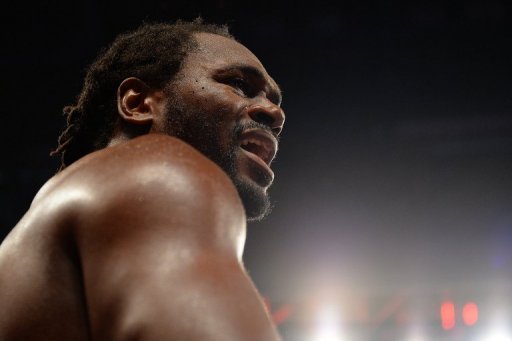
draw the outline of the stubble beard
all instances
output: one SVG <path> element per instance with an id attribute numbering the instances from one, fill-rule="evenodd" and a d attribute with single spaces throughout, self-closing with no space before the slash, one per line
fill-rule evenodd
<path id="1" fill-rule="evenodd" d="M 243 178 L 240 174 L 237 163 L 240 151 L 238 136 L 245 130 L 260 125 L 254 122 L 244 124 L 237 122 L 229 135 L 229 140 L 224 147 L 221 142 L 220 135 L 221 129 L 226 129 L 220 125 L 219 121 L 209 115 L 195 111 L 191 108 L 185 107 L 180 100 L 170 94 L 167 106 L 167 121 L 166 134 L 181 139 L 195 148 L 223 169 L 232 181 L 236 188 L 245 210 L 247 221 L 259 221 L 266 217 L 271 211 L 272 207 L 267 191 L 252 181 Z"/>

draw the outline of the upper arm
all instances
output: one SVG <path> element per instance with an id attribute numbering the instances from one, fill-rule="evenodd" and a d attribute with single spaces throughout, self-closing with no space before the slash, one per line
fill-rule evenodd
<path id="1" fill-rule="evenodd" d="M 240 240 L 245 232 L 243 211 L 230 183 L 225 183 L 225 174 L 214 168 L 205 170 L 200 164 L 202 160 L 191 160 L 182 167 L 172 167 L 164 163 L 149 163 L 119 174 L 106 172 L 93 180 L 97 188 L 96 199 L 83 206 L 76 217 L 75 234 L 81 261 L 86 299 L 93 336 L 101 340 L 257 340 L 272 340 L 276 337 L 256 291 L 240 261 Z"/>

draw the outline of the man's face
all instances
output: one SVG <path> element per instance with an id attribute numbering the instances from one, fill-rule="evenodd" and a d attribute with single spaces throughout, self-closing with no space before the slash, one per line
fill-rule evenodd
<path id="1" fill-rule="evenodd" d="M 271 210 L 267 190 L 275 177 L 270 166 L 277 150 L 277 138 L 284 122 L 284 113 L 280 107 L 281 97 L 278 86 L 268 74 L 258 59 L 246 48 L 233 40 L 213 34 L 201 33 L 195 35 L 200 48 L 190 52 L 169 91 L 167 133 L 189 143 L 215 162 L 230 176 L 238 191 L 244 205 L 249 220 L 259 220 Z"/>

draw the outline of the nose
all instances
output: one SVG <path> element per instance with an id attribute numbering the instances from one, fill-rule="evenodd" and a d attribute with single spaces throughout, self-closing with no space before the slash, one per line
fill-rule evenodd
<path id="1" fill-rule="evenodd" d="M 261 124 L 268 126 L 274 133 L 274 134 L 279 135 L 282 131 L 285 119 L 285 115 L 282 108 L 266 99 L 264 103 L 260 103 L 253 105 L 248 108 L 248 114 L 251 119 Z"/>

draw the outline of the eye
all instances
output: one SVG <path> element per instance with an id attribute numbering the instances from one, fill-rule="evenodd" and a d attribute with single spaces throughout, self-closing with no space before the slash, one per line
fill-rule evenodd
<path id="1" fill-rule="evenodd" d="M 252 90 L 250 85 L 247 81 L 242 78 L 238 77 L 234 77 L 236 78 L 232 78 L 227 81 L 227 84 L 234 88 L 239 94 L 246 97 L 250 97 L 252 94 Z"/>

